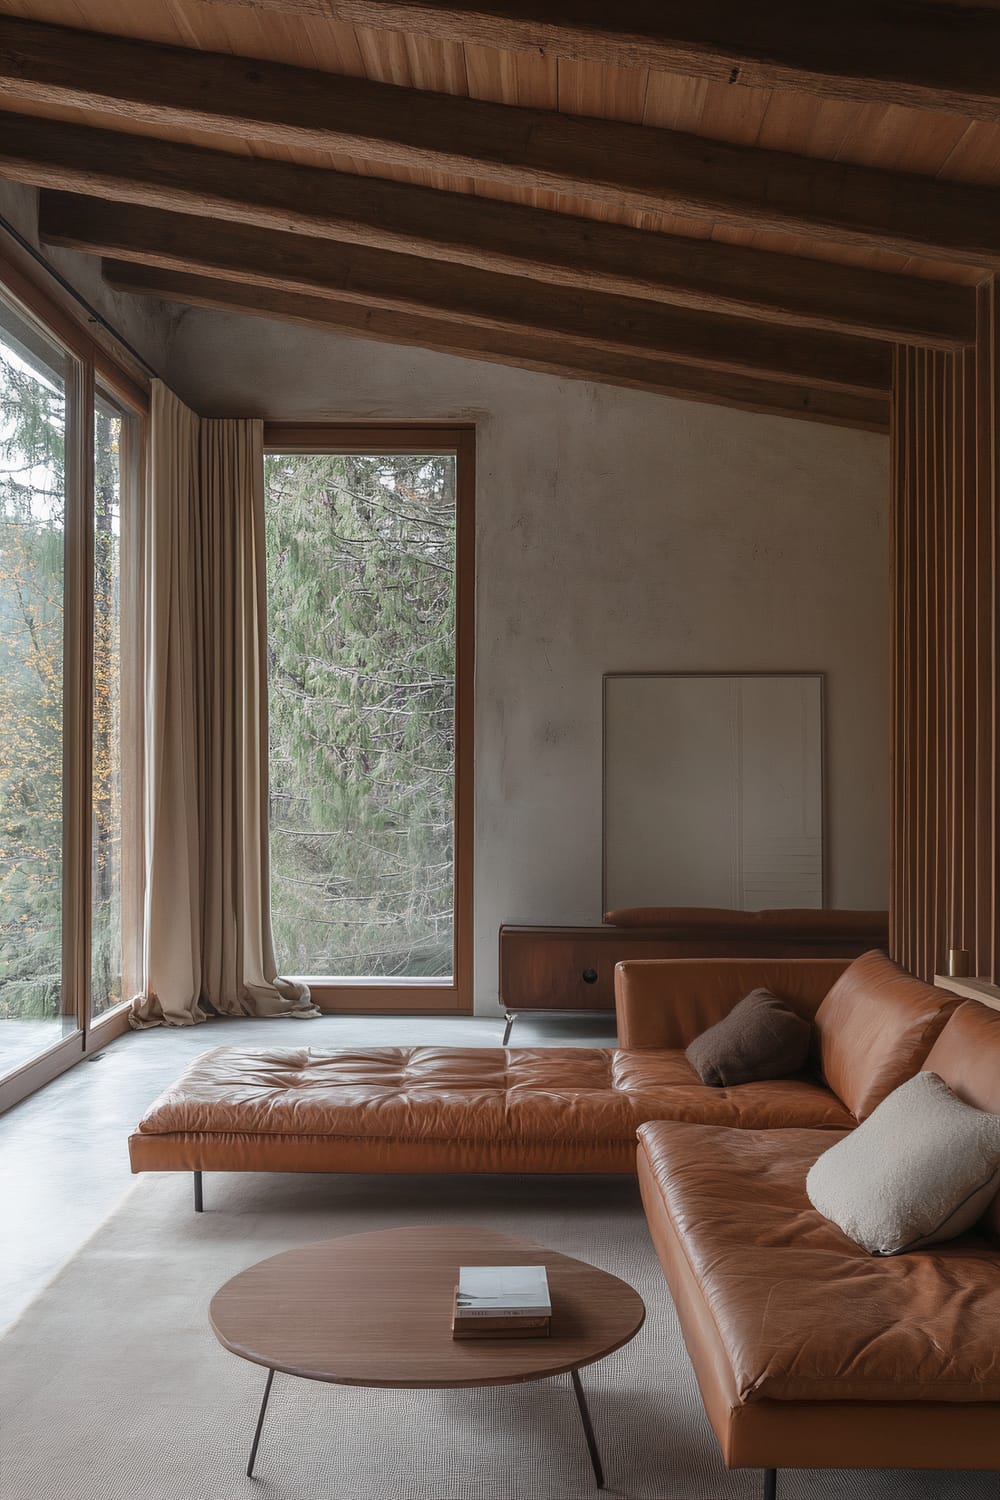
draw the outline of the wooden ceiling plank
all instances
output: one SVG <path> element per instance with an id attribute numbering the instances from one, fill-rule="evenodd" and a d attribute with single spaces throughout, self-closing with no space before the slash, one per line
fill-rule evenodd
<path id="1" fill-rule="evenodd" d="M 473 177 L 524 189 L 555 191 L 621 211 L 691 213 L 741 227 L 766 229 L 989 268 L 1000 264 L 1000 190 L 946 182 L 713 141 L 675 131 L 489 103 L 218 54 L 172 49 L 0 16 L 0 100 L 104 112 L 123 121 L 143 120 L 168 133 L 197 130 L 251 141 L 260 155 L 277 146 L 336 151 L 454 178 Z"/>
<path id="2" fill-rule="evenodd" d="M 839 0 L 830 4 L 803 5 L 800 0 L 769 0 L 753 5 L 733 0 L 618 0 L 614 7 L 601 0 L 389 0 L 235 0 L 259 10 L 314 16 L 508 50 L 532 51 L 576 61 L 631 68 L 658 69 L 740 85 L 795 90 L 846 100 L 874 100 L 928 110 L 950 110 L 984 120 L 1000 121 L 1000 79 L 994 62 L 1000 53 L 1000 14 L 995 10 L 911 1 L 903 9 L 893 0 Z"/>
<path id="3" fill-rule="evenodd" d="M 331 329 L 346 335 L 409 346 L 568 377 L 618 385 L 679 398 L 881 432 L 888 431 L 888 398 L 757 379 L 578 347 L 538 332 L 514 336 L 495 330 L 471 330 L 460 324 L 338 301 L 134 264 L 104 260 L 104 278 L 118 289 L 140 295 Z"/>
<path id="4" fill-rule="evenodd" d="M 415 186 L 95 130 L 63 122 L 0 114 L 0 176 L 44 188 L 415 255 L 573 288 L 842 333 L 954 349 L 972 345 L 975 335 L 974 293 L 948 283 L 897 277 L 812 260 L 650 232 Z"/>
<path id="5" fill-rule="evenodd" d="M 589 293 L 380 250 L 342 246 L 337 254 L 329 242 L 277 231 L 81 197 L 42 192 L 38 229 L 43 242 L 107 256 L 312 295 L 327 296 L 504 331 L 546 330 L 566 342 L 620 352 L 867 393 L 885 392 L 891 385 L 891 346 L 885 343 L 678 308 L 635 299 Z"/>

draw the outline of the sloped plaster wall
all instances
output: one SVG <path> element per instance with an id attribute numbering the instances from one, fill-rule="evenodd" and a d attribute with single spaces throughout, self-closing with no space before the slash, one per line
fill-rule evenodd
<path id="1" fill-rule="evenodd" d="M 475 929 L 477 1010 L 495 1014 L 499 922 L 592 923 L 601 918 L 602 673 L 611 670 L 822 670 L 827 684 L 828 903 L 843 907 L 881 907 L 887 899 L 888 442 L 882 437 L 522 372 L 240 316 L 191 310 L 180 316 L 165 375 L 181 396 L 205 414 L 309 420 L 473 420 L 478 430 Z"/>
<path id="2" fill-rule="evenodd" d="M 168 345 L 179 311 L 176 306 L 116 292 L 102 278 L 99 258 L 46 245 L 43 251 L 44 257 L 137 351 L 160 374 L 166 363 Z M 36 189 L 0 179 L 0 215 L 37 250 L 38 193 Z M 27 261 L 26 270 L 37 284 L 59 300 L 59 293 L 48 283 L 44 272 Z M 20 265 L 23 254 L 0 228 L 0 250 L 11 254 Z M 100 328 L 94 328 L 95 337 L 113 351 L 114 344 L 103 340 Z"/>

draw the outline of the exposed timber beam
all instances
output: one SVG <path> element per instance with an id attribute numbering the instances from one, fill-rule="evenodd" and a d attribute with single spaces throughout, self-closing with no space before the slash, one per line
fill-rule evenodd
<path id="1" fill-rule="evenodd" d="M 139 119 L 166 133 L 189 130 L 250 140 L 257 151 L 302 146 L 350 153 L 356 157 L 454 176 L 473 177 L 521 189 L 542 189 L 645 212 L 695 213 L 738 227 L 767 229 L 989 268 L 1000 264 L 1000 190 L 726 144 L 675 131 L 477 101 L 225 55 L 190 51 L 49 26 L 0 16 L 0 102 L 97 111 L 122 121 L 123 130 Z"/>
<path id="2" fill-rule="evenodd" d="M 455 193 L 98 130 L 67 122 L 0 114 L 0 176 L 42 187 L 437 259 L 582 290 L 643 298 L 703 310 L 947 349 L 971 346 L 975 336 L 975 293 L 969 288 L 677 236 L 669 236 Z"/>
<path id="3" fill-rule="evenodd" d="M 993 9 L 911 0 L 904 6 L 891 0 L 830 0 L 812 5 L 798 0 L 697 0 L 621 0 L 610 6 L 603 0 L 328 0 L 224 0 L 258 10 L 317 17 L 501 49 L 522 50 L 581 61 L 671 71 L 745 86 L 801 90 L 830 97 L 951 111 L 990 121 L 1000 120 L 1000 13 Z"/>
<path id="4" fill-rule="evenodd" d="M 628 387 L 689 400 L 879 432 L 888 431 L 889 409 L 888 396 L 870 396 L 749 377 L 579 347 L 540 333 L 510 335 L 430 318 L 338 301 L 123 262 L 104 261 L 103 272 L 109 283 L 122 291 L 209 308 L 260 315 L 288 322 L 321 327 L 351 336 L 410 346 L 572 378 Z"/>
<path id="5" fill-rule="evenodd" d="M 308 237 L 238 224 L 221 225 L 203 218 L 43 191 L 38 227 L 43 242 L 126 260 L 250 283 L 276 290 L 304 292 L 511 333 L 541 329 L 578 346 L 869 393 L 887 392 L 891 383 L 891 345 L 873 341 L 563 288 L 379 250 L 334 245 Z"/>

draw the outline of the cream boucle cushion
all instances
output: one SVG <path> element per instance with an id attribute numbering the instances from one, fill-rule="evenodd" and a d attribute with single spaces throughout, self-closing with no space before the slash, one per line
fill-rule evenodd
<path id="1" fill-rule="evenodd" d="M 1000 1187 L 1000 1115 L 983 1112 L 959 1100 L 937 1074 L 922 1071 L 892 1092 L 857 1129 L 819 1157 L 807 1175 L 806 1190 L 812 1206 L 872 1254 L 891 1255 L 952 1238 L 976 1223 Z"/>

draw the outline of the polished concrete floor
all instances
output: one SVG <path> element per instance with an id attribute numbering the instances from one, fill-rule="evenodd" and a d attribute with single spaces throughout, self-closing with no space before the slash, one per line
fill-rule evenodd
<path id="1" fill-rule="evenodd" d="M 503 1031 L 503 1020 L 467 1017 L 329 1017 L 312 1020 L 213 1020 L 192 1028 L 147 1030 L 127 1034 L 0 1117 L 0 1331 L 4 1330 L 119 1203 L 132 1184 L 126 1139 L 152 1099 L 177 1076 L 195 1055 L 217 1046 L 309 1045 L 318 1049 L 366 1045 L 426 1045 L 499 1046 Z M 612 1016 L 546 1016 L 519 1019 L 511 1039 L 513 1045 L 613 1045 Z"/>

